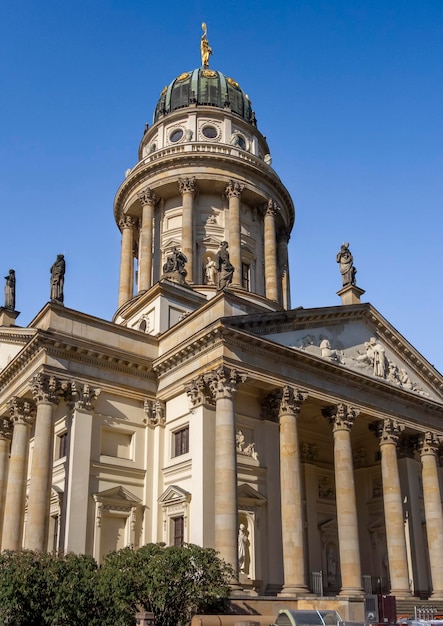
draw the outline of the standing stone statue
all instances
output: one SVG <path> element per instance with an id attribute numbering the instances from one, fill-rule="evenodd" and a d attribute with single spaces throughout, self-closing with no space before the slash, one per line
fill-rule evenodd
<path id="1" fill-rule="evenodd" d="M 169 275 L 173 280 L 177 279 L 180 284 L 184 284 L 187 273 L 185 265 L 188 261 L 187 256 L 175 247 L 174 247 L 169 255 L 167 256 L 166 261 L 163 266 L 163 275 Z"/>
<path id="2" fill-rule="evenodd" d="M 342 283 L 343 287 L 350 285 L 356 285 L 356 280 L 355 276 L 357 271 L 353 264 L 353 257 L 349 249 L 349 243 L 343 243 L 340 250 L 336 257 L 336 261 L 340 264 L 340 270 L 342 277 Z"/>
<path id="3" fill-rule="evenodd" d="M 222 241 L 219 249 L 217 253 L 215 258 L 216 268 L 218 272 L 218 290 L 224 290 L 231 284 L 233 276 L 234 271 L 235 267 L 231 264 L 229 259 L 228 244 L 226 241 Z"/>
<path id="4" fill-rule="evenodd" d="M 245 573 L 245 569 L 247 552 L 248 538 L 246 532 L 246 528 L 244 524 L 240 524 L 238 534 L 238 564 L 240 573 Z"/>
<path id="5" fill-rule="evenodd" d="M 56 303 L 63 304 L 64 300 L 64 296 L 63 289 L 64 285 L 65 265 L 64 255 L 58 254 L 56 260 L 52 266 L 50 270 L 51 274 L 50 287 L 50 298 L 51 302 Z"/>
<path id="6" fill-rule="evenodd" d="M 9 275 L 5 277 L 6 282 L 4 290 L 5 298 L 5 308 L 9 310 L 15 310 L 15 301 L 16 303 L 15 296 L 16 282 L 15 271 L 12 269 L 9 270 Z"/>

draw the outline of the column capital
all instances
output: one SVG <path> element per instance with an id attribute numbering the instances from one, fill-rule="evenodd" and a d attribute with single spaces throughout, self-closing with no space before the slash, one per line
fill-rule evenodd
<path id="1" fill-rule="evenodd" d="M 369 425 L 370 430 L 379 438 L 380 446 L 384 444 L 392 444 L 397 445 L 401 434 L 405 428 L 404 424 L 400 423 L 395 419 L 387 417 L 381 421 Z"/>
<path id="2" fill-rule="evenodd" d="M 53 375 L 49 375 L 42 373 L 33 376 L 31 389 L 34 399 L 37 404 L 42 402 L 51 403 L 57 405 L 68 389 L 68 383 L 64 381 L 63 383 Z"/>
<path id="3" fill-rule="evenodd" d="M 225 190 L 225 194 L 228 198 L 235 197 L 240 198 L 244 189 L 244 184 L 238 182 L 231 179 L 228 184 Z"/>
<path id="4" fill-rule="evenodd" d="M 206 380 L 204 375 L 201 375 L 185 384 L 185 389 L 192 407 L 192 408 L 196 408 L 197 406 L 214 404 L 214 400 L 207 380 Z"/>
<path id="5" fill-rule="evenodd" d="M 284 386 L 281 393 L 281 397 L 279 409 L 279 418 L 283 415 L 298 415 L 300 411 L 302 403 L 307 399 L 308 393 L 299 389 L 288 386 Z"/>
<path id="6" fill-rule="evenodd" d="M 334 433 L 338 431 L 350 431 L 359 413 L 357 409 L 350 407 L 343 403 L 338 403 L 338 404 L 323 408 L 322 411 L 323 416 L 327 419 L 332 427 Z"/>
<path id="7" fill-rule="evenodd" d="M 36 412 L 36 408 L 34 403 L 14 397 L 8 403 L 8 407 L 11 418 L 13 424 L 17 423 L 29 425 L 34 421 L 35 416 Z"/>
<path id="8" fill-rule="evenodd" d="M 7 417 L 0 417 L 0 439 L 8 439 L 8 440 L 12 438 L 12 430 L 13 426 L 11 418 Z"/>
<path id="9" fill-rule="evenodd" d="M 204 376 L 214 399 L 217 400 L 223 398 L 232 398 L 236 393 L 238 385 L 246 381 L 247 377 L 246 373 L 240 372 L 234 368 L 230 368 L 223 365 Z"/>
<path id="10" fill-rule="evenodd" d="M 120 217 L 119 222 L 119 226 L 121 230 L 126 229 L 132 229 L 136 223 L 137 219 L 132 216 L 131 216 L 124 214 Z"/>
<path id="11" fill-rule="evenodd" d="M 419 436 L 418 445 L 419 452 L 421 457 L 427 455 L 437 456 L 441 441 L 439 437 L 435 433 L 428 431 Z"/>
<path id="12" fill-rule="evenodd" d="M 265 211 L 265 215 L 275 217 L 280 210 L 280 209 L 276 203 L 273 199 L 269 199 L 266 206 Z"/>
<path id="13" fill-rule="evenodd" d="M 145 188 L 145 189 L 137 193 L 137 196 L 140 201 L 142 205 L 148 204 L 154 206 L 158 200 L 158 197 L 152 189 L 148 187 Z"/>
<path id="14" fill-rule="evenodd" d="M 66 399 L 70 408 L 74 408 L 79 410 L 94 411 L 94 404 L 101 392 L 100 388 L 94 389 L 87 383 L 83 383 L 73 380 L 68 382 L 68 387 L 66 391 Z"/>
<path id="15" fill-rule="evenodd" d="M 144 402 L 144 412 L 146 417 L 145 422 L 150 426 L 154 426 L 159 425 L 164 426 L 166 421 L 165 410 L 165 403 L 159 400 L 151 400 L 147 398 Z"/>
<path id="16" fill-rule="evenodd" d="M 182 196 L 186 193 L 190 194 L 194 197 L 197 193 L 198 189 L 195 177 L 187 177 L 183 178 L 179 178 L 178 181 L 179 191 Z"/>

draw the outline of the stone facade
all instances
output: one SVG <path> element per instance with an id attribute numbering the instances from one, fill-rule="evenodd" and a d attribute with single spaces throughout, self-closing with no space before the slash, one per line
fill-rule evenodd
<path id="1" fill-rule="evenodd" d="M 307 602 L 319 574 L 331 607 L 340 606 L 344 619 L 356 618 L 353 608 L 368 590 L 394 593 L 399 598 L 422 594 L 443 600 L 443 528 L 439 447 L 443 431 L 443 378 L 370 304 L 359 303 L 363 291 L 352 284 L 339 306 L 291 310 L 287 245 L 294 221 L 293 201 L 270 164 L 269 149 L 255 122 L 238 117 L 230 108 L 190 104 L 158 115 L 155 124 L 145 132 L 139 150 L 139 159 L 117 191 L 113 212 L 122 236 L 118 309 L 111 323 L 49 302 L 26 329 L 16 327 L 5 316 L 0 331 L 0 484 L 2 549 L 59 549 L 92 554 L 99 560 L 110 551 L 130 544 L 190 542 L 215 547 L 234 568 L 233 588 L 237 594 L 267 594 Z M 227 241 L 234 274 L 227 288 L 219 289 L 216 270 L 208 269 L 222 241 Z M 164 272 L 165 261 L 179 250 L 185 259 L 186 272 L 176 281 L 173 271 Z"/>

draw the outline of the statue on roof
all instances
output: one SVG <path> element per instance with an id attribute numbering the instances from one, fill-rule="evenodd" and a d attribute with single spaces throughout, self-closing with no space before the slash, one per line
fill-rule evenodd
<path id="1" fill-rule="evenodd" d="M 343 287 L 350 285 L 356 285 L 356 280 L 355 276 L 357 271 L 353 264 L 353 257 L 349 249 L 349 243 L 343 243 L 339 252 L 336 257 L 336 261 L 340 264 L 340 272 L 342 276 L 342 283 Z"/>
<path id="2" fill-rule="evenodd" d="M 5 303 L 4 308 L 14 311 L 15 309 L 15 296 L 16 282 L 15 271 L 10 268 L 8 276 L 5 277 L 6 282 L 4 290 L 5 298 Z"/>
<path id="3" fill-rule="evenodd" d="M 65 265 L 64 254 L 59 254 L 50 269 L 51 274 L 50 287 L 50 300 L 54 303 L 63 304 L 64 300 L 64 296 L 63 289 L 64 285 Z"/>
<path id="4" fill-rule="evenodd" d="M 200 45 L 202 62 L 202 67 L 209 67 L 209 58 L 212 53 L 212 49 L 209 44 L 207 37 L 207 27 L 205 21 L 202 24 L 203 33 L 201 37 L 201 41 Z"/>

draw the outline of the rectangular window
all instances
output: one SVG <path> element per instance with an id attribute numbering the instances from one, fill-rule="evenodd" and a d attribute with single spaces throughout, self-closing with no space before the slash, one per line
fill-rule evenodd
<path id="1" fill-rule="evenodd" d="M 249 264 L 246 263 L 242 263 L 242 287 L 247 290 L 249 291 L 250 289 L 250 268 Z"/>
<path id="2" fill-rule="evenodd" d="M 53 530 L 52 535 L 52 550 L 54 553 L 58 551 L 58 546 L 59 524 L 59 517 L 60 516 L 56 515 L 52 517 Z"/>
<path id="3" fill-rule="evenodd" d="M 68 451 L 68 434 L 69 433 L 65 432 L 57 436 L 58 450 L 58 457 L 56 458 L 62 458 L 66 456 Z"/>
<path id="4" fill-rule="evenodd" d="M 173 531 L 173 546 L 179 546 L 183 545 L 184 541 L 184 517 L 180 516 L 172 519 Z"/>
<path id="5" fill-rule="evenodd" d="M 189 425 L 173 433 L 173 457 L 176 457 L 185 454 L 189 452 Z"/>

